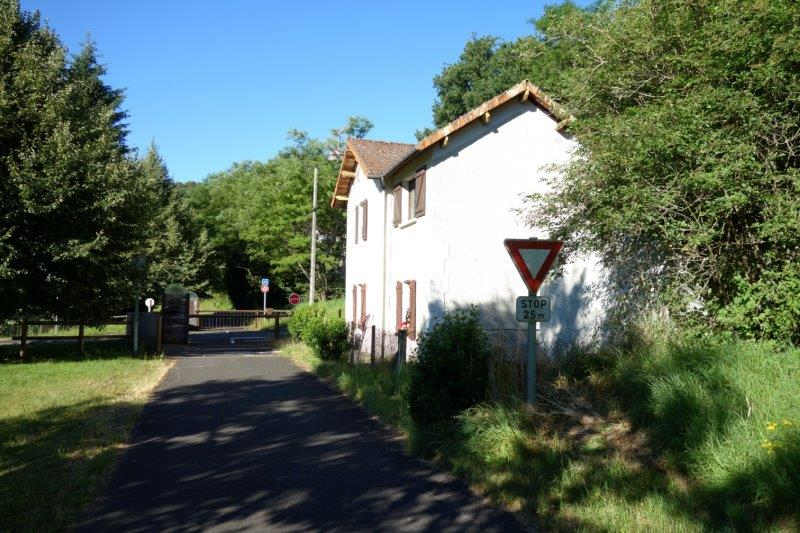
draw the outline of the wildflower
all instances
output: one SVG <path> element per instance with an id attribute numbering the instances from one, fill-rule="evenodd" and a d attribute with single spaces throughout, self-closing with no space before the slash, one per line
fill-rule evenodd
<path id="1" fill-rule="evenodd" d="M 769 422 L 766 427 L 768 431 L 773 431 L 777 429 L 777 423 L 773 422 Z"/>
<path id="2" fill-rule="evenodd" d="M 773 444 L 771 441 L 767 440 L 765 440 L 761 445 L 761 447 L 767 449 L 771 451 L 772 447 L 773 449 Z"/>
<path id="3" fill-rule="evenodd" d="M 782 424 L 786 427 L 790 427 L 793 425 L 792 422 L 786 419 L 785 418 L 782 422 Z"/>

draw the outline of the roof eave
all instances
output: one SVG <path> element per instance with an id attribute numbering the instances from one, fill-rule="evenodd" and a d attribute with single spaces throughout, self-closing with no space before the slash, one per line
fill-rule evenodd
<path id="1" fill-rule="evenodd" d="M 574 121 L 575 117 L 571 115 L 561 106 L 544 93 L 539 87 L 528 80 L 524 80 L 452 121 L 419 141 L 414 151 L 387 171 L 383 177 L 389 177 L 413 158 L 447 137 L 515 98 L 521 96 L 522 101 L 532 100 L 535 104 L 551 115 L 557 121 L 556 130 L 561 131 L 568 125 Z"/>

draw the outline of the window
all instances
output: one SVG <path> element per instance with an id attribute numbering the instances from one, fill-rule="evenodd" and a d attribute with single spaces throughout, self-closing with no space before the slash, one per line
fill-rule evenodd
<path id="1" fill-rule="evenodd" d="M 397 281 L 396 286 L 396 322 L 397 330 L 406 329 L 408 338 L 412 340 L 416 339 L 416 280 L 407 280 L 404 282 Z M 404 290 L 404 284 L 407 288 Z"/>
<path id="2" fill-rule="evenodd" d="M 416 178 L 410 180 L 406 183 L 407 195 L 408 200 L 407 203 L 407 220 L 415 219 L 415 213 L 416 207 L 415 203 L 416 183 Z"/>
<path id="3" fill-rule="evenodd" d="M 367 240 L 368 230 L 368 204 L 367 200 L 364 200 L 356 207 L 354 215 L 354 242 L 358 245 L 359 239 L 364 242 Z"/>
<path id="4" fill-rule="evenodd" d="M 362 217 L 361 236 L 363 241 L 365 242 L 367 241 L 368 227 L 368 203 L 365 199 L 361 204 L 362 213 Z"/>
<path id="5" fill-rule="evenodd" d="M 396 186 L 392 191 L 394 203 L 394 210 L 393 225 L 396 227 L 405 222 L 424 216 L 426 205 L 426 169 L 422 168 L 415 173 L 410 179 Z"/>

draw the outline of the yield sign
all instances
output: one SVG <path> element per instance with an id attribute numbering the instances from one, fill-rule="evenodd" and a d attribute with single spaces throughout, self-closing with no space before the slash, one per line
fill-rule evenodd
<path id="1" fill-rule="evenodd" d="M 563 241 L 557 241 L 518 239 L 505 239 L 504 244 L 523 280 L 531 293 L 536 293 L 553 264 L 558 253 L 563 245 Z"/>

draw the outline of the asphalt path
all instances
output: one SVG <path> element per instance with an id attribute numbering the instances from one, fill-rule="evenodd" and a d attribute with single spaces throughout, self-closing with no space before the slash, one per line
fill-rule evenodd
<path id="1" fill-rule="evenodd" d="M 268 348 L 262 336 L 232 333 L 208 336 L 175 358 L 176 362 L 156 390 L 133 433 L 132 441 L 111 481 L 107 494 L 95 507 L 95 511 L 78 527 L 79 531 L 521 531 L 521 527 L 509 513 L 493 508 L 473 494 L 463 483 L 420 460 L 406 455 L 399 440 L 350 400 Z"/>

